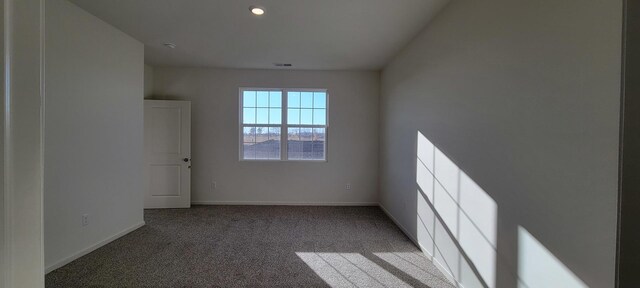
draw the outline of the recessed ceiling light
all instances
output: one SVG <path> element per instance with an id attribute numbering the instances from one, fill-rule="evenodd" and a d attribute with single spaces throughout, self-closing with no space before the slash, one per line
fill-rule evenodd
<path id="1" fill-rule="evenodd" d="M 261 7 L 255 6 L 250 6 L 249 9 L 250 10 L 252 14 L 259 16 L 265 14 L 265 9 Z"/>
<path id="2" fill-rule="evenodd" d="M 174 49 L 176 48 L 176 44 L 172 43 L 163 43 L 164 46 L 168 48 Z"/>

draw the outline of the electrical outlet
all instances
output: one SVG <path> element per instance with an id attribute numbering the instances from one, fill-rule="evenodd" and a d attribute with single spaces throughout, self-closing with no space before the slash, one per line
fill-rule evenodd
<path id="1" fill-rule="evenodd" d="M 351 190 L 351 183 L 347 183 L 345 186 L 346 190 Z"/>
<path id="2" fill-rule="evenodd" d="M 217 182 L 215 181 L 214 180 L 211 184 L 211 189 L 213 190 L 217 189 Z"/>
<path id="3" fill-rule="evenodd" d="M 88 226 L 89 222 L 89 216 L 88 214 L 84 214 L 82 217 L 82 226 Z"/>

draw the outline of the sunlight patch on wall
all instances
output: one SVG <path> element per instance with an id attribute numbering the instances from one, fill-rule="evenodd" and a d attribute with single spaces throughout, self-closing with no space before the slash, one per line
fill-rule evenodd
<path id="1" fill-rule="evenodd" d="M 466 287 L 484 287 L 483 282 L 490 287 L 495 287 L 496 282 L 497 212 L 497 204 L 492 198 L 451 160 L 418 130 L 417 137 L 416 181 L 418 187 L 417 194 L 417 239 L 424 252 L 451 275 L 453 279 Z"/>
<path id="2" fill-rule="evenodd" d="M 519 288 L 536 288 L 553 287 L 576 288 L 587 288 L 588 286 L 583 282 L 558 259 L 524 228 L 520 226 L 518 229 L 518 266 Z"/>

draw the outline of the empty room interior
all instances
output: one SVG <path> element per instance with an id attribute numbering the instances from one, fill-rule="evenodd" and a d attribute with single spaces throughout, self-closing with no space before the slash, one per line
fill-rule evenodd
<path id="1" fill-rule="evenodd" d="M 77 287 L 313 287 L 562 288 L 640 287 L 640 95 L 640 10 L 639 2 L 618 0 L 598 1 L 560 0 L 518 1 L 488 0 L 2 0 L 2 126 L 0 221 L 0 288 Z"/>

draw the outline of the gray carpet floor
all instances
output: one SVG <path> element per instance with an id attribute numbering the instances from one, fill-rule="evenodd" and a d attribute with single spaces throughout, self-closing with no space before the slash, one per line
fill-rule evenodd
<path id="1" fill-rule="evenodd" d="M 378 207 L 300 207 L 278 206 L 196 206 L 189 209 L 145 210 L 145 226 L 114 241 L 75 261 L 46 275 L 46 287 L 418 287 L 449 288 L 454 287 Z"/>

